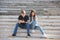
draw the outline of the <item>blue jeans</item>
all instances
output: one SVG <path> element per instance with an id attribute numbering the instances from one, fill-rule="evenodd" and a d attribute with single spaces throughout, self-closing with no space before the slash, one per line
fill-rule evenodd
<path id="1" fill-rule="evenodd" d="M 19 27 L 26 27 L 27 29 L 27 34 L 29 34 L 29 30 L 30 30 L 29 24 L 24 24 L 24 25 L 17 23 L 14 30 L 13 34 L 16 35 L 18 28 Z"/>
<path id="2" fill-rule="evenodd" d="M 39 30 L 40 30 L 40 31 L 42 34 L 43 36 L 45 33 L 42 28 L 42 27 L 38 25 L 37 27 L 36 25 L 36 21 L 31 21 L 30 25 L 32 28 L 33 31 L 35 27 Z"/>

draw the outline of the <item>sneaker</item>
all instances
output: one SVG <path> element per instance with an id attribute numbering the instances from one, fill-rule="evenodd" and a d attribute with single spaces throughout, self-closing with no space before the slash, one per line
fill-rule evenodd
<path id="1" fill-rule="evenodd" d="M 29 33 L 27 36 L 31 36 Z"/>
<path id="2" fill-rule="evenodd" d="M 17 36 L 13 34 L 12 34 L 12 36 Z"/>
<path id="3" fill-rule="evenodd" d="M 47 38 L 47 36 L 48 35 L 44 34 L 41 36 Z"/>
<path id="4" fill-rule="evenodd" d="M 35 32 L 35 30 L 32 30 L 32 32 Z"/>
<path id="5" fill-rule="evenodd" d="M 26 37 L 27 38 L 31 36 L 29 33 Z"/>

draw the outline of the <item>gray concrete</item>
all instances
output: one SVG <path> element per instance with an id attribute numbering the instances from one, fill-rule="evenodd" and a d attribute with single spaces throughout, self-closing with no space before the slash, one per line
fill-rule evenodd
<path id="1" fill-rule="evenodd" d="M 58 0 L 44 0 L 46 1 L 42 0 L 23 0 L 25 1 L 19 0 L 0 0 L 0 15 L 1 15 L 5 14 L 4 15 L 8 14 L 12 15 L 10 14 L 15 15 L 19 15 L 20 14 L 20 10 L 23 9 L 27 11 L 27 14 L 29 14 L 31 9 L 35 9 L 37 12 L 36 13 L 40 15 L 60 15 L 60 11 L 58 10 L 60 10 L 60 6 L 58 5 L 60 5 L 60 1 Z"/>
<path id="2" fill-rule="evenodd" d="M 60 0 L 23 0 L 25 1 L 21 0 L 0 0 L 0 40 L 60 40 Z M 30 37 L 26 38 L 26 34 L 27 36 L 26 32 L 27 34 L 26 29 L 20 29 L 19 27 L 17 34 L 17 35 L 18 36 L 14 37 L 11 36 L 15 27 L 15 25 L 17 21 L 18 16 L 20 13 L 21 9 L 23 9 L 27 11 L 27 14 L 29 14 L 31 9 L 35 9 L 37 14 L 38 16 L 39 14 L 38 19 L 39 17 L 38 23 L 39 21 L 39 26 L 43 26 L 42 27 L 45 32 L 47 36 L 47 38 L 43 38 L 41 32 L 39 32 L 36 28 L 35 32 L 36 31 L 35 33 L 31 33 L 31 36 L 33 37 Z M 42 15 L 43 15 L 43 16 L 42 17 Z"/>
<path id="3" fill-rule="evenodd" d="M 38 15 L 39 20 L 37 21 L 39 21 L 39 25 L 42 26 L 43 30 L 44 30 L 48 37 L 47 39 L 43 38 L 42 39 L 41 32 L 39 32 L 36 28 L 35 32 L 36 31 L 35 33 L 31 33 L 32 37 L 26 38 L 26 34 L 25 36 L 26 32 L 27 34 L 26 29 L 20 29 L 19 27 L 17 34 L 17 35 L 18 36 L 14 37 L 11 36 L 15 27 L 15 23 L 16 25 L 18 15 L 13 15 L 15 16 L 11 15 L 8 15 L 4 16 L 6 15 L 1 15 L 0 18 L 0 39 L 2 40 L 6 39 L 4 40 L 8 39 L 6 40 L 18 40 L 16 39 L 21 40 L 22 38 L 22 40 L 26 39 L 24 40 L 38 40 L 36 39 L 41 40 L 59 40 L 60 36 L 60 23 L 59 19 L 60 21 L 60 16 L 41 16 L 39 17 Z M 54 22 L 54 20 L 55 20 L 55 21 Z M 23 32 L 23 30 L 24 30 L 24 31 Z"/>

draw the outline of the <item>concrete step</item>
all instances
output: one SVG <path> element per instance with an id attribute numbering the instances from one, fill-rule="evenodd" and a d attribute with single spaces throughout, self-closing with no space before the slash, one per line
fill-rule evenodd
<path id="1" fill-rule="evenodd" d="M 18 19 L 17 15 L 16 18 L 11 17 L 13 18 L 9 17 L 8 18 L 6 17 L 0 17 L 0 20 L 8 20 L 6 21 L 13 20 L 17 20 Z M 39 20 L 60 20 L 59 18 L 42 18 L 38 17 Z M 38 16 L 39 16 L 39 15 L 38 14 Z"/>
<path id="2" fill-rule="evenodd" d="M 39 25 L 52 25 L 59 26 L 60 24 L 60 23 L 39 23 Z M 3 23 L 1 21 L 0 25 L 15 25 L 17 23 L 11 23 L 7 22 Z"/>
<path id="3" fill-rule="evenodd" d="M 14 1 L 0 1 L 2 4 L 2 2 L 5 3 L 31 3 L 33 2 L 27 1 L 23 1 L 19 0 L 21 1 L 16 0 Z"/>
<path id="4" fill-rule="evenodd" d="M 0 37 L 3 38 L 6 37 L 4 38 L 15 39 L 21 39 L 22 37 L 22 39 L 26 38 L 26 34 L 24 34 L 18 35 L 18 33 L 16 37 L 12 37 L 11 35 L 6 35 L 8 36 L 4 35 Z M 32 37 L 26 39 L 33 39 L 31 38 L 36 39 L 34 38 L 41 40 L 41 38 L 42 36 L 38 34 L 33 34 L 31 35 Z M 48 40 L 50 38 L 60 38 L 60 36 L 58 35 L 49 35 L 48 33 Z M 43 39 L 45 40 L 44 37 Z M 55 39 L 55 40 L 56 40 L 57 39 Z"/>
<path id="5" fill-rule="evenodd" d="M 46 26 L 50 27 L 48 26 L 55 27 L 59 27 L 60 25 L 51 25 L 53 24 L 49 25 L 42 25 L 44 24 L 40 25 L 41 26 Z M 8 24 L 9 25 L 5 24 L 3 25 L 2 23 L 0 26 L 14 26 L 16 24 L 10 24 L 12 25 Z"/>
<path id="6" fill-rule="evenodd" d="M 48 32 L 52 31 L 56 32 L 60 31 L 60 27 L 59 30 L 57 26 L 57 28 L 46 28 L 42 27 L 44 31 L 45 30 Z M 0 27 L 0 31 L 5 31 L 4 30 L 9 31 L 12 31 L 15 27 L 14 26 L 12 27 L 7 28 L 9 27 L 2 28 L 4 27 Z M 5 29 L 3 30 L 1 29 Z M 20 28 L 19 27 L 19 29 L 20 29 Z"/>
<path id="7" fill-rule="evenodd" d="M 53 23 L 51 22 L 55 23 L 55 22 L 59 23 L 60 21 L 60 16 L 38 16 L 39 20 L 37 21 L 44 22 L 50 22 Z M 0 16 L 0 21 L 3 22 L 1 21 L 6 22 L 10 22 L 8 21 L 12 22 L 16 22 L 18 17 L 19 16 Z"/>
<path id="8" fill-rule="evenodd" d="M 19 15 L 0 15 L 0 18 L 18 18 Z M 53 18 L 52 19 L 56 18 L 60 18 L 60 16 L 41 16 L 37 15 L 39 19 L 40 18 L 47 18 L 45 19 L 49 18 Z"/>
<path id="9" fill-rule="evenodd" d="M 45 32 L 54 34 L 54 31 L 56 33 L 60 33 L 60 29 L 43 29 Z M 3 32 L 1 31 L 5 32 L 3 31 L 5 30 L 7 32 L 11 32 L 15 29 L 13 27 L 12 29 L 10 28 L 7 29 L 7 28 L 2 28 L 5 29 L 3 30 L 2 29 L 1 27 L 0 32 Z M 20 32 L 20 27 L 19 30 Z M 37 30 L 38 30 L 38 29 L 37 28 Z"/>
<path id="10" fill-rule="evenodd" d="M 0 7 L 1 9 L 6 8 L 28 8 L 26 9 L 30 8 L 34 8 L 32 7 L 37 8 L 41 8 L 39 9 L 45 8 L 45 6 L 40 6 L 42 5 L 39 6 L 35 5 L 37 6 L 30 5 L 32 6 L 25 5 L 24 7 L 23 4 L 17 5 L 19 4 L 16 4 L 12 6 L 8 6 L 5 4 L 6 5 L 1 5 Z M 56 9 L 58 7 L 54 6 L 48 6 L 48 8 L 52 8 Z M 15 5 L 16 5 L 16 6 L 15 7 Z M 22 5 L 22 6 L 21 7 L 21 5 Z M 36 10 L 37 10 L 38 9 L 36 9 Z"/>
<path id="11" fill-rule="evenodd" d="M 43 18 L 45 19 L 41 18 L 38 18 L 38 21 L 43 22 L 58 22 L 59 24 L 60 20 L 59 18 L 53 19 L 47 18 L 49 19 Z M 3 22 L 8 22 L 9 21 L 11 22 L 14 21 L 12 22 L 16 21 L 14 22 L 18 21 L 18 18 L 7 18 L 9 19 L 5 18 L 7 19 L 1 18 L 0 17 L 0 21 Z"/>
<path id="12" fill-rule="evenodd" d="M 52 27 L 48 26 L 43 26 L 42 25 L 43 29 L 48 30 L 60 30 L 60 27 L 59 26 L 55 26 L 54 24 L 54 28 L 52 25 Z M 3 27 L 3 25 L 1 25 L 0 28 L 5 28 L 12 29 L 13 29 L 15 25 L 12 26 L 12 27 L 8 25 L 6 25 Z M 41 25 L 40 24 L 40 26 L 41 26 Z"/>
<path id="13" fill-rule="evenodd" d="M 26 36 L 28 34 L 24 33 L 17 33 L 17 36 Z M 4 34 L 6 35 L 2 34 L 0 35 L 4 37 L 5 35 L 5 37 L 13 35 L 11 33 L 7 34 L 9 33 Z M 34 33 L 30 35 L 35 36 L 40 36 L 43 35 L 39 33 L 35 34 Z M 47 33 L 48 38 L 50 36 L 55 36 L 59 37 L 60 35 L 48 34 Z"/>
<path id="14" fill-rule="evenodd" d="M 60 23 L 39 23 L 39 25 L 60 25 Z M 17 23 L 12 23 L 10 22 L 11 23 L 7 22 L 3 23 L 5 22 L 0 22 L 0 25 L 4 24 L 2 25 L 7 25 L 11 24 L 9 25 L 15 24 Z"/>
<path id="15" fill-rule="evenodd" d="M 0 8 L 2 12 L 3 11 L 12 11 L 10 10 L 15 11 L 20 11 L 22 9 L 26 10 L 30 10 L 34 8 L 38 13 L 38 10 L 41 11 L 45 12 L 42 10 L 44 10 L 44 6 L 42 7 L 40 7 L 36 6 L 38 7 L 32 6 L 28 6 L 30 7 L 25 6 L 27 7 L 22 7 L 10 8 Z M 52 8 L 49 7 L 50 8 L 46 11 L 51 11 L 51 12 L 54 11 L 59 12 L 60 8 L 57 8 L 59 9 L 55 8 L 54 7 L 53 10 L 51 10 Z M 55 9 L 57 10 L 54 10 L 54 9 Z"/>
<path id="16" fill-rule="evenodd" d="M 6 2 L 1 2 L 2 5 L 1 6 L 8 6 L 9 7 L 9 6 L 11 7 L 11 6 L 13 7 L 13 6 L 19 6 L 20 5 L 20 6 L 28 6 L 28 7 L 31 7 L 31 6 L 40 6 L 40 7 L 42 6 L 42 7 L 47 7 L 47 8 L 58 8 L 58 7 L 56 7 L 56 5 L 54 5 L 55 4 L 47 1 L 41 1 L 41 2 L 16 2 L 16 1 L 13 2 L 13 1 L 10 2 L 8 1 L 8 2 L 7 1 Z M 9 2 L 9 3 L 8 2 Z M 38 8 L 38 7 L 37 7 Z"/>
<path id="17" fill-rule="evenodd" d="M 41 27 L 45 30 L 60 30 L 60 27 L 51 27 L 47 26 L 43 26 Z M 16 27 L 12 26 L 0 26 L 0 29 L 14 29 Z"/>
<path id="18" fill-rule="evenodd" d="M 32 3 L 42 3 L 40 4 L 46 3 L 44 4 L 50 3 L 52 6 L 52 2 L 51 1 L 47 2 L 49 1 L 25 1 L 21 2 L 17 0 L 18 1 L 14 0 L 16 1 L 0 1 L 2 3 L 29 3 L 27 2 Z M 59 2 L 57 1 L 53 1 L 53 3 L 55 2 Z"/>
<path id="19" fill-rule="evenodd" d="M 45 30 L 44 30 L 46 34 L 51 34 L 56 35 L 60 35 L 60 31 L 51 31 L 47 30 L 49 31 Z M 1 35 L 6 34 L 12 34 L 13 32 L 13 30 L 7 30 L 9 31 L 6 30 L 2 31 L 4 30 L 0 31 L 1 33 L 0 32 Z M 19 30 L 18 29 L 17 34 L 23 33 L 27 33 L 27 31 L 22 29 L 23 30 Z M 30 34 L 41 34 L 41 32 L 37 30 L 38 31 L 36 31 L 33 33 Z"/>
<path id="20" fill-rule="evenodd" d="M 14 32 L 10 31 L 5 31 L 1 32 L 0 30 L 1 34 L 0 32 L 1 37 L 3 35 L 10 35 Z M 46 34 L 58 35 L 60 35 L 60 33 L 58 32 L 51 31 L 53 32 L 44 31 L 46 32 Z M 24 31 L 18 31 L 17 34 L 19 35 L 25 33 L 26 33 L 26 31 L 22 32 Z M 42 34 L 40 32 L 36 32 L 31 34 L 36 34 L 34 35 L 38 34 Z"/>
<path id="21" fill-rule="evenodd" d="M 50 19 L 41 19 L 39 18 L 38 22 L 43 23 L 60 23 L 60 19 L 58 20 L 59 19 L 54 20 Z M 9 22 L 15 23 L 19 20 L 16 19 L 0 19 L 1 24 L 2 23 L 5 22 L 3 23 L 7 22 L 8 24 L 8 22 L 11 23 Z"/>
<path id="22" fill-rule="evenodd" d="M 31 2 L 29 1 L 33 2 L 31 1 L 38 1 L 36 2 L 41 1 L 60 1 L 58 0 L 23 0 L 25 1 L 29 2 L 27 1 Z M 1 1 L 21 1 L 22 3 L 22 0 L 0 0 Z"/>
<path id="23" fill-rule="evenodd" d="M 14 28 L 16 26 L 14 25 L 0 25 L 0 28 L 5 28 L 3 27 L 10 28 Z M 49 28 L 58 29 L 56 28 L 60 29 L 60 26 L 50 26 L 46 25 L 48 26 L 41 26 L 44 28 Z"/>
<path id="24" fill-rule="evenodd" d="M 31 8 L 31 9 L 33 8 L 37 10 L 39 10 L 40 9 L 40 11 L 45 9 L 44 9 L 46 6 L 42 6 L 40 5 L 40 6 L 36 5 L 34 6 L 34 4 L 33 5 L 27 5 L 27 4 L 25 6 L 23 6 L 24 4 L 20 4 L 19 6 L 17 3 L 16 6 L 15 5 L 10 5 L 10 6 L 8 6 L 5 4 L 5 5 L 2 5 L 0 7 L 1 10 L 8 9 L 8 8 L 11 8 L 11 9 L 22 9 L 22 8 L 26 10 L 26 9 L 30 9 Z M 56 6 L 48 6 L 48 8 L 53 8 L 53 9 L 57 9 L 57 7 Z M 60 8 L 58 8 L 58 10 L 60 10 Z M 9 5 L 9 4 L 8 5 Z M 22 6 L 21 5 L 22 5 Z"/>
<path id="25" fill-rule="evenodd" d="M 45 33 L 48 34 L 60 35 L 60 31 L 50 31 L 44 30 Z M 1 32 L 0 35 L 2 32 L 2 36 L 4 34 L 12 34 L 13 32 L 13 30 L 3 31 L 4 30 L 0 31 Z M 28 33 L 26 31 L 22 30 L 23 31 L 19 30 L 18 29 L 17 33 Z M 36 32 L 33 33 L 35 34 L 41 34 L 41 32 L 40 31 L 36 31 Z"/>

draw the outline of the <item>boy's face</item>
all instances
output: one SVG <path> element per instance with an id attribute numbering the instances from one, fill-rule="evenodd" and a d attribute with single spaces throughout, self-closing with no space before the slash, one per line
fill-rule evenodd
<path id="1" fill-rule="evenodd" d="M 24 12 L 23 10 L 22 16 L 25 16 L 26 14 L 25 10 Z"/>

